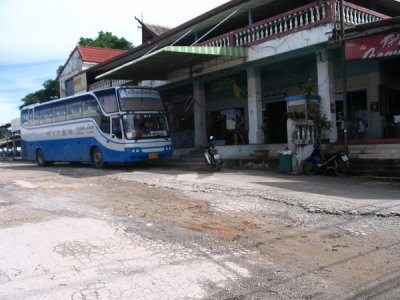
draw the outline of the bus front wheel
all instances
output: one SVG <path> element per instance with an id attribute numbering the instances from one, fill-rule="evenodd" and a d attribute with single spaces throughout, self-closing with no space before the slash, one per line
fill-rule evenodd
<path id="1" fill-rule="evenodd" d="M 103 168 L 104 166 L 103 156 L 101 151 L 99 148 L 95 147 L 92 151 L 92 155 L 91 159 L 92 161 L 92 166 L 95 168 Z"/>
<path id="2" fill-rule="evenodd" d="M 43 151 L 40 149 L 38 149 L 36 155 L 36 160 L 37 164 L 39 167 L 43 167 L 51 165 L 52 163 L 45 160 L 45 157 Z"/>

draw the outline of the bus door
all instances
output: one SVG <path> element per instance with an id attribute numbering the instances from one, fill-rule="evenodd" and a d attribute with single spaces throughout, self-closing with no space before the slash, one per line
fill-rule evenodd
<path id="1" fill-rule="evenodd" d="M 112 139 L 116 139 L 118 140 L 122 139 L 122 130 L 121 123 L 119 115 L 118 117 L 111 117 L 111 135 Z"/>

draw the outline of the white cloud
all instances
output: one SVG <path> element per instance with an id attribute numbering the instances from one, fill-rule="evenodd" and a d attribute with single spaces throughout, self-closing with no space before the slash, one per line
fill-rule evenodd
<path id="1" fill-rule="evenodd" d="M 192 5 L 183 5 L 181 0 L 159 1 L 150 1 L 116 0 L 112 1 L 98 0 L 34 0 L 18 0 L 6 1 L 2 0 L 0 4 L 0 35 L 2 39 L 0 46 L 0 64 L 9 63 L 22 63 L 36 61 L 45 61 L 55 59 L 66 59 L 81 37 L 96 37 L 99 31 L 109 31 L 120 37 L 124 37 L 135 45 L 139 45 L 141 41 L 141 33 L 134 18 L 136 15 L 139 19 L 143 12 L 144 22 L 175 27 L 225 2 L 224 0 L 204 0 L 196 3 L 194 10 Z"/>
<path id="2" fill-rule="evenodd" d="M 148 23 L 175 27 L 227 1 L 223 0 L 203 0 L 195 3 L 189 3 L 178 0 L 149 0 L 145 1 L 123 0 L 35 0 L 0 0 L 0 124 L 6 123 L 19 114 L 18 107 L 26 94 L 34 92 L 42 87 L 43 82 L 48 79 L 54 79 L 57 67 L 65 62 L 81 37 L 88 37 L 95 38 L 99 31 L 108 31 L 119 37 L 123 37 L 138 46 L 141 42 L 141 32 L 134 17 L 141 18 L 142 13 L 144 22 Z"/>

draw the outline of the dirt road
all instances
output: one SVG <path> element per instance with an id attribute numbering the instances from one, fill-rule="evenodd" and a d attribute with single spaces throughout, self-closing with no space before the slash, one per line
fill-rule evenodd
<path id="1" fill-rule="evenodd" d="M 178 170 L 167 166 L 115 167 L 99 170 L 83 166 L 56 165 L 48 168 L 37 168 L 34 164 L 0 161 L 0 299 L 313 299 L 396 299 L 400 293 L 400 200 L 399 185 L 356 180 L 351 178 L 289 176 L 261 171 L 254 171 L 209 173 L 201 170 Z"/>

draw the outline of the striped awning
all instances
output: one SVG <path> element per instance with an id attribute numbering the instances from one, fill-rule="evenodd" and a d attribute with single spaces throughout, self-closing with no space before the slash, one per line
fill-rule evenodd
<path id="1" fill-rule="evenodd" d="M 217 57 L 230 57 L 235 58 L 242 57 L 247 57 L 247 48 L 241 47 L 210 47 L 188 46 L 168 46 L 117 67 L 96 77 L 97 80 L 102 79 L 115 79 L 138 80 L 164 80 L 168 79 L 168 74 L 175 71 L 197 65 Z"/>

